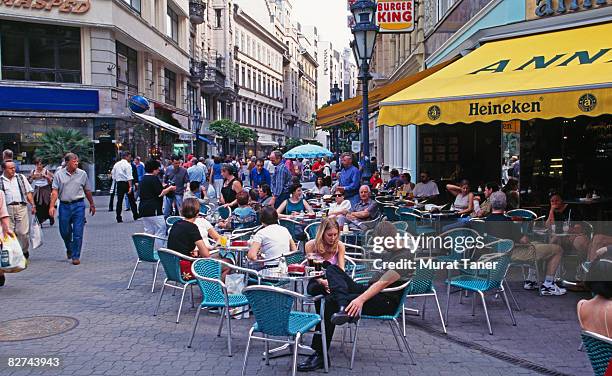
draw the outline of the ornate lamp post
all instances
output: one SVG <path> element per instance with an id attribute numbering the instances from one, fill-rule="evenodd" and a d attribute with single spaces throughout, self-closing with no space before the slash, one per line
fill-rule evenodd
<path id="1" fill-rule="evenodd" d="M 330 90 L 330 97 L 329 104 L 332 105 L 339 103 L 341 100 L 341 96 L 342 90 L 339 88 L 337 83 L 334 83 L 334 86 Z M 331 142 L 333 146 L 334 151 L 337 152 L 339 147 L 339 130 L 332 127 L 331 134 Z"/>
<path id="2" fill-rule="evenodd" d="M 361 149 L 363 153 L 365 161 L 362 178 L 369 180 L 371 175 L 370 170 L 369 135 L 369 114 L 368 91 L 368 82 L 371 77 L 369 73 L 369 66 L 372 56 L 377 35 L 379 28 L 375 23 L 376 3 L 370 0 L 357 0 L 351 7 L 351 12 L 354 14 L 355 24 L 351 31 L 354 37 L 351 47 L 355 56 L 357 65 L 360 67 L 360 73 L 358 78 L 362 81 L 362 99 L 361 136 Z"/>
<path id="3" fill-rule="evenodd" d="M 198 138 L 200 129 L 202 123 L 201 112 L 199 108 L 200 107 L 196 107 L 193 113 L 192 125 L 194 129 L 193 129 L 196 135 L 196 143 L 198 142 Z M 196 155 L 197 154 L 195 149 L 193 145 L 194 145 L 192 140 L 192 154 Z"/>

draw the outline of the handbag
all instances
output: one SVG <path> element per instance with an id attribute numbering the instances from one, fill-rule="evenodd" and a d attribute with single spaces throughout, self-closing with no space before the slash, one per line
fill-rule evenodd
<path id="1" fill-rule="evenodd" d="M 43 237 L 41 225 L 38 219 L 35 215 L 32 215 L 32 218 L 30 224 L 30 239 L 32 246 L 33 249 L 39 248 L 43 243 Z"/>
<path id="2" fill-rule="evenodd" d="M 11 237 L 5 236 L 0 247 L 0 269 L 6 273 L 16 273 L 26 269 L 27 267 L 27 261 L 24 256 L 22 249 L 16 237 Z"/>

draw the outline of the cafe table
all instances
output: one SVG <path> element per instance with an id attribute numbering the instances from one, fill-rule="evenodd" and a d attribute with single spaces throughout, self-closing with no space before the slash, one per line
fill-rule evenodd
<path id="1" fill-rule="evenodd" d="M 235 261 L 237 266 L 243 267 L 246 256 L 250 248 L 248 244 L 244 245 L 233 245 L 229 244 L 231 245 L 223 246 L 218 245 L 217 249 L 219 250 L 221 256 L 223 252 L 229 253 L 230 252 L 236 254 L 236 259 Z"/>

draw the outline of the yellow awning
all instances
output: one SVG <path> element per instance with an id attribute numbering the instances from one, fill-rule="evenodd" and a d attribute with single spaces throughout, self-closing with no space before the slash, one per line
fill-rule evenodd
<path id="1" fill-rule="evenodd" d="M 362 96 L 358 96 L 321 109 L 317 113 L 317 128 L 324 128 L 339 124 L 348 121 L 352 121 L 356 115 L 362 108 Z M 380 102 L 386 98 L 402 90 L 427 77 L 447 66 L 456 59 L 452 59 L 410 76 L 390 83 L 374 90 L 368 93 L 369 107 L 370 112 L 378 108 Z"/>
<path id="2" fill-rule="evenodd" d="M 597 25 L 497 41 L 487 43 L 459 60 L 438 72 L 381 102 L 378 120 L 378 125 L 437 124 L 446 124 L 518 120 L 562 118 L 572 118 L 580 115 L 595 116 L 612 113 L 612 23 Z"/>

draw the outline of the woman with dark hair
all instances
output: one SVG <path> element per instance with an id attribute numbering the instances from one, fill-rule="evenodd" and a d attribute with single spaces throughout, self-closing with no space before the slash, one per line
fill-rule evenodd
<path id="1" fill-rule="evenodd" d="M 461 181 L 459 186 L 451 184 L 447 184 L 446 188 L 451 194 L 455 196 L 455 200 L 453 204 L 454 209 L 457 210 L 458 215 L 470 214 L 474 208 L 474 194 L 470 192 L 470 188 L 468 180 L 465 179 Z"/>
<path id="2" fill-rule="evenodd" d="M 291 252 L 296 251 L 297 247 L 288 230 L 284 227 L 279 225 L 278 220 L 278 213 L 273 207 L 267 206 L 262 209 L 260 213 L 260 218 L 263 228 L 256 232 L 253 237 L 247 257 L 250 261 L 256 261 L 259 259 L 268 259 L 280 257 L 282 255 Z M 276 264 L 276 261 L 268 264 Z"/>
<path id="3" fill-rule="evenodd" d="M 278 207 L 277 212 L 280 218 L 290 218 L 295 216 L 301 213 L 306 212 L 310 214 L 314 212 L 308 202 L 303 198 L 302 193 L 302 187 L 298 184 L 293 184 L 289 189 L 290 197 L 286 200 Z"/>
<path id="4" fill-rule="evenodd" d="M 235 207 L 239 204 L 236 200 L 236 195 L 242 191 L 242 185 L 241 180 L 237 179 L 235 171 L 232 165 L 228 164 L 224 164 L 221 169 L 221 173 L 223 178 L 223 184 L 221 190 L 221 194 L 220 203 L 227 207 Z"/>
<path id="5" fill-rule="evenodd" d="M 261 205 L 263 207 L 270 206 L 270 204 L 272 197 L 272 193 L 271 188 L 268 184 L 264 183 L 259 187 L 259 191 L 258 194 L 259 196 L 258 201 Z"/>
<path id="6" fill-rule="evenodd" d="M 397 192 L 398 191 L 402 192 L 403 195 L 410 197 L 412 196 L 413 190 L 415 186 L 415 184 L 411 182 L 411 177 L 410 173 L 401 173 L 400 181 L 398 184 Z"/>
<path id="7" fill-rule="evenodd" d="M 331 191 L 329 186 L 325 185 L 325 181 L 323 177 L 322 176 L 318 176 L 315 181 L 315 185 L 311 190 L 312 193 L 315 194 L 323 195 L 327 195 L 331 194 Z"/>
<path id="8" fill-rule="evenodd" d="M 35 169 L 31 171 L 30 175 L 28 179 L 34 189 L 34 193 L 33 196 L 36 208 L 36 217 L 41 224 L 45 222 L 48 218 L 50 220 L 50 224 L 52 227 L 55 221 L 53 217 L 49 217 L 48 213 L 51 196 L 51 184 L 53 180 L 53 174 L 43 166 L 42 160 L 39 158 L 34 158 Z"/>
<path id="9" fill-rule="evenodd" d="M 518 185 L 518 181 L 514 179 L 510 179 L 506 185 L 501 189 L 506 195 L 507 207 L 506 209 L 507 211 L 519 208 L 519 200 L 520 198 Z"/>
<path id="10" fill-rule="evenodd" d="M 577 308 L 578 319 L 583 330 L 585 330 L 599 334 L 612 339 L 612 245 L 599 250 L 597 257 L 591 264 L 586 279 L 585 286 L 595 295 L 592 299 L 579 301 Z"/>

